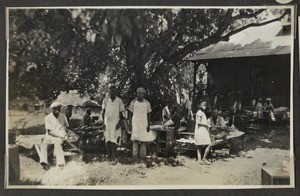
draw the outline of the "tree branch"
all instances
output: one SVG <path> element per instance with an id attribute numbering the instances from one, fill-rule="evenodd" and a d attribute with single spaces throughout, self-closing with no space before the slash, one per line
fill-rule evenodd
<path id="1" fill-rule="evenodd" d="M 249 18 L 255 17 L 265 11 L 266 11 L 266 9 L 262 9 L 258 11 L 250 14 L 242 15 L 240 14 L 236 16 L 232 17 L 231 23 L 232 22 L 233 22 L 240 19 Z"/>
<path id="2" fill-rule="evenodd" d="M 221 27 L 217 30 L 216 35 L 222 36 L 220 35 L 226 30 L 228 26 L 231 22 L 231 20 L 230 20 L 232 16 L 233 10 L 234 9 L 231 9 L 227 10 L 227 11 L 224 18 L 222 27 Z"/>
<path id="3" fill-rule="evenodd" d="M 288 10 L 286 11 L 279 17 L 265 22 L 259 23 L 252 23 L 250 24 L 233 31 L 232 31 L 224 36 L 221 37 L 221 41 L 228 41 L 230 36 L 231 36 L 244 30 L 251 27 L 256 27 L 266 25 L 272 23 L 276 21 L 280 21 L 282 18 L 290 12 Z"/>
<path id="4" fill-rule="evenodd" d="M 212 44 L 218 43 L 220 41 L 220 37 L 218 36 L 211 36 L 199 42 L 194 42 L 190 43 L 187 45 L 182 49 L 174 53 L 168 58 L 163 62 L 157 66 L 156 70 L 151 74 L 154 76 L 159 74 L 157 73 L 160 73 L 166 71 L 168 72 L 172 67 L 171 65 L 176 63 L 183 59 L 184 57 L 192 52 L 208 46 Z"/>

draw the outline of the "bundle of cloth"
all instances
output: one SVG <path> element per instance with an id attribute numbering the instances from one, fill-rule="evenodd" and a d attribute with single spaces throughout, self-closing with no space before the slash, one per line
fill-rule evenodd
<path id="1" fill-rule="evenodd" d="M 274 111 L 274 115 L 276 119 L 287 119 L 291 116 L 289 116 L 289 111 L 290 111 L 288 107 L 277 107 L 279 108 L 275 108 Z"/>

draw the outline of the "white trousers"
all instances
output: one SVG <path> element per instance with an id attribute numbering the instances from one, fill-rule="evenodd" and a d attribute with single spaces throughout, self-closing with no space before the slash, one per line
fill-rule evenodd
<path id="1" fill-rule="evenodd" d="M 61 165 L 65 164 L 64 151 L 63 153 L 62 145 L 63 141 L 61 138 L 50 136 L 52 135 L 46 135 L 41 145 L 40 163 L 42 163 L 43 162 L 48 164 L 48 146 L 53 144 L 54 146 L 54 153 L 53 151 L 55 158 L 56 156 L 56 163 L 57 165 Z"/>

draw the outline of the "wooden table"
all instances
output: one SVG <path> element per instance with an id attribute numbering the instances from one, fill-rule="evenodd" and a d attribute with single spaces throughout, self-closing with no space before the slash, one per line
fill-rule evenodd
<path id="1" fill-rule="evenodd" d="M 174 133 L 175 132 L 174 129 L 169 128 L 161 126 L 154 126 L 150 127 L 151 130 L 156 131 L 157 135 L 156 142 L 158 146 L 158 151 L 162 153 L 165 158 L 172 156 L 173 154 L 175 142 Z"/>

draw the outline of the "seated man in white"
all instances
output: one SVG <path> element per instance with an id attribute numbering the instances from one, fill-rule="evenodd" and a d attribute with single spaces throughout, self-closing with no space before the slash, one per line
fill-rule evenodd
<path id="1" fill-rule="evenodd" d="M 48 146 L 52 144 L 54 145 L 54 155 L 56 158 L 57 165 L 61 167 L 62 169 L 65 164 L 65 160 L 63 151 L 62 147 L 63 141 L 67 140 L 67 136 L 66 129 L 69 125 L 66 116 L 62 113 L 61 112 L 60 113 L 62 104 L 58 102 L 55 102 L 50 105 L 50 108 L 52 108 L 52 113 L 51 113 L 45 117 L 45 124 L 46 134 L 44 139 L 41 145 L 41 149 L 40 162 L 44 169 L 46 170 L 50 169 L 49 165 L 48 164 Z"/>

